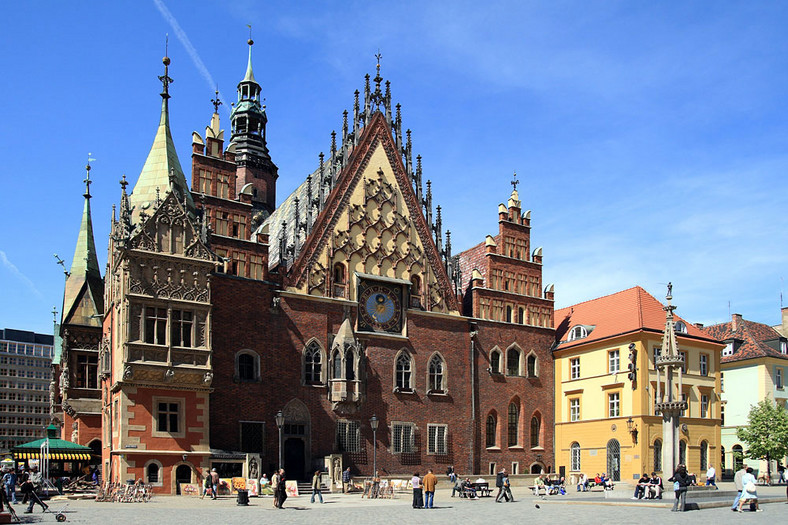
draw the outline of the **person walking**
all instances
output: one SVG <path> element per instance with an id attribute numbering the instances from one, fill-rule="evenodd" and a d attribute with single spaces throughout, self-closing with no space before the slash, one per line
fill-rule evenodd
<path id="1" fill-rule="evenodd" d="M 502 482 L 503 486 L 504 496 L 507 502 L 515 502 L 511 491 L 510 480 L 508 474 L 504 468 L 504 474 Z"/>
<path id="2" fill-rule="evenodd" d="M 274 502 L 273 504 L 274 508 L 278 508 L 279 494 L 279 470 L 276 470 L 273 474 L 271 478 L 271 486 L 273 490 L 274 494 Z"/>
<path id="3" fill-rule="evenodd" d="M 747 466 L 744 462 L 741 467 L 735 474 L 734 477 L 734 482 L 737 492 L 736 496 L 731 507 L 732 512 L 738 510 L 738 504 L 741 498 L 743 487 L 742 480 L 744 475 L 746 474 Z"/>
<path id="4" fill-rule="evenodd" d="M 211 496 L 213 500 L 218 499 L 218 488 L 220 481 L 219 475 L 216 468 L 212 468 L 210 473 L 211 481 L 212 494 Z"/>
<path id="5" fill-rule="evenodd" d="M 285 470 L 280 468 L 279 472 L 279 476 L 277 484 L 279 496 L 278 499 L 278 508 L 283 509 L 284 503 L 288 496 L 286 489 L 286 485 Z"/>
<path id="6" fill-rule="evenodd" d="M 343 471 L 342 475 L 343 493 L 349 493 L 351 485 L 352 478 L 351 471 L 350 467 L 347 467 L 345 471 Z"/>
<path id="7" fill-rule="evenodd" d="M 505 497 L 503 481 L 505 474 L 505 468 L 503 468 L 496 474 L 496 487 L 498 488 L 498 492 L 495 499 L 495 503 L 501 502 L 501 498 Z"/>
<path id="8" fill-rule="evenodd" d="M 205 495 L 207 494 L 209 490 L 212 490 L 212 479 L 210 471 L 208 471 L 205 475 L 203 482 L 203 491 L 201 496 L 200 499 L 204 499 Z"/>
<path id="9" fill-rule="evenodd" d="M 375 471 L 372 481 L 371 493 L 370 497 L 377 499 L 379 495 L 380 490 L 380 486 L 381 480 L 379 471 Z"/>
<path id="10" fill-rule="evenodd" d="M 710 464 L 706 473 L 706 486 L 714 486 L 717 490 L 716 479 L 716 472 L 715 468 Z"/>
<path id="11" fill-rule="evenodd" d="M 35 466 L 30 474 L 26 474 L 23 482 L 20 488 L 21 492 L 25 495 L 23 502 L 28 501 L 28 506 L 24 513 L 33 513 L 33 508 L 36 503 L 42 507 L 42 512 L 48 510 L 48 505 L 43 503 L 36 492 L 40 486 L 40 482 L 41 478 L 40 474 L 36 477 L 37 471 Z"/>
<path id="12" fill-rule="evenodd" d="M 432 469 L 428 469 L 428 472 L 425 476 L 423 480 L 423 485 L 426 499 L 425 504 L 425 508 L 432 509 L 434 504 L 434 496 L 435 490 L 438 480 L 434 474 Z"/>
<path id="13" fill-rule="evenodd" d="M 743 503 L 750 503 L 750 507 L 752 511 L 753 503 L 757 513 L 763 511 L 759 507 L 757 491 L 757 481 L 753 473 L 754 471 L 752 467 L 748 467 L 745 473 L 742 477 L 742 490 L 740 499 L 739 499 L 737 512 L 742 512 Z"/>
<path id="14" fill-rule="evenodd" d="M 415 472 L 411 480 L 413 495 L 412 507 L 415 509 L 420 509 L 424 507 L 422 485 L 421 479 L 418 472 Z"/>
<path id="15" fill-rule="evenodd" d="M 16 488 L 17 478 L 16 471 L 13 467 L 4 474 L 2 480 L 7 496 L 8 501 L 14 504 L 17 504 L 16 493 Z"/>
<path id="16" fill-rule="evenodd" d="M 312 490 L 311 503 L 315 503 L 315 496 L 317 495 L 321 504 L 325 503 L 324 502 L 322 497 L 321 488 L 321 471 L 317 470 L 314 474 L 312 481 Z"/>
<path id="17" fill-rule="evenodd" d="M 689 484 L 691 483 L 684 464 L 679 464 L 673 475 L 668 481 L 674 482 L 674 488 L 675 496 L 672 512 L 685 512 L 686 496 Z"/>

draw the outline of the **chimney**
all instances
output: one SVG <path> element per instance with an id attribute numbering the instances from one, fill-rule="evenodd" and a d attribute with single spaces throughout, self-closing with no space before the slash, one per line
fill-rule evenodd
<path id="1" fill-rule="evenodd" d="M 782 335 L 786 337 L 788 337 L 788 307 L 782 307 L 781 310 L 782 331 Z"/>
<path id="2" fill-rule="evenodd" d="M 704 328 L 704 324 L 702 323 L 694 323 L 694 324 L 697 328 L 702 329 Z"/>
<path id="3" fill-rule="evenodd" d="M 737 332 L 739 328 L 743 326 L 743 322 L 742 315 L 740 314 L 732 314 L 731 323 L 731 331 L 733 332 Z"/>

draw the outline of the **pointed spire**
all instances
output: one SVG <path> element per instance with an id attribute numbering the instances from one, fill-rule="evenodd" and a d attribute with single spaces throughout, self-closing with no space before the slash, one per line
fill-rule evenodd
<path id="1" fill-rule="evenodd" d="M 324 167 L 324 153 L 320 151 L 319 158 L 319 175 L 318 190 L 319 194 L 318 197 L 320 202 L 319 207 L 321 211 L 324 203 Z"/>
<path id="2" fill-rule="evenodd" d="M 432 228 L 435 236 L 435 242 L 439 253 L 443 255 L 442 242 L 442 218 L 441 207 L 439 204 L 436 208 L 436 217 L 435 224 Z"/>
<path id="3" fill-rule="evenodd" d="M 185 199 L 187 203 L 187 211 L 194 217 L 195 208 L 187 182 L 179 161 L 170 130 L 168 108 L 169 86 L 174 80 L 168 76 L 168 67 L 172 61 L 165 55 L 163 62 L 165 69 L 164 75 L 158 78 L 163 84 L 161 119 L 152 146 L 140 175 L 129 198 L 133 218 L 139 217 L 140 213 L 146 210 L 145 214 L 149 216 L 156 197 L 156 188 L 169 188 L 171 173 L 174 178 L 174 183 L 179 201 Z"/>
<path id="4" fill-rule="evenodd" d="M 359 97 L 360 93 L 359 90 L 355 90 L 354 95 L 354 122 L 353 126 L 354 142 L 356 144 L 358 143 L 360 124 L 360 112 Z"/>
<path id="5" fill-rule="evenodd" d="M 97 316 L 103 313 L 103 283 L 100 273 L 94 239 L 90 201 L 91 197 L 90 192 L 90 172 L 91 168 L 89 159 L 86 169 L 84 200 L 83 212 L 72 264 L 65 285 L 63 316 L 63 323 L 68 322 L 85 325 L 100 326 L 100 320 Z"/>
<path id="6" fill-rule="evenodd" d="M 425 199 L 421 202 L 424 208 L 425 217 L 428 227 L 432 229 L 432 201 L 431 184 L 431 180 L 427 180 L 426 184 L 427 186 L 427 190 Z"/>
<path id="7" fill-rule="evenodd" d="M 254 43 L 252 39 L 251 30 L 251 24 L 246 24 L 249 28 L 249 38 L 247 42 L 249 47 L 248 52 L 248 62 L 246 72 L 243 81 L 246 82 L 252 82 L 256 83 L 253 72 L 252 63 L 252 47 Z"/>
<path id="8" fill-rule="evenodd" d="M 406 137 L 405 158 L 405 162 L 406 174 L 411 181 L 413 179 L 412 162 L 412 150 L 411 135 L 411 131 L 409 128 L 406 132 Z"/>
<path id="9" fill-rule="evenodd" d="M 422 199 L 422 159 L 421 155 L 417 155 L 417 164 L 414 181 L 415 185 L 415 190 L 418 199 L 420 203 Z"/>
<path id="10" fill-rule="evenodd" d="M 396 114 L 394 127 L 395 129 L 395 139 L 398 153 L 402 151 L 402 131 L 401 108 L 401 104 L 398 103 L 396 106 Z"/>

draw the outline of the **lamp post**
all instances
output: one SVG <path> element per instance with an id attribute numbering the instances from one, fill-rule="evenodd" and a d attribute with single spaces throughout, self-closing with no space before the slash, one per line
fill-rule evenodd
<path id="1" fill-rule="evenodd" d="M 373 431 L 373 478 L 375 477 L 377 472 L 376 461 L 376 432 L 378 428 L 379 422 L 378 418 L 373 414 L 370 420 L 370 425 Z"/>
<path id="2" fill-rule="evenodd" d="M 279 469 L 283 468 L 283 436 L 284 416 L 281 410 L 279 410 L 276 415 L 275 418 L 279 433 Z"/>

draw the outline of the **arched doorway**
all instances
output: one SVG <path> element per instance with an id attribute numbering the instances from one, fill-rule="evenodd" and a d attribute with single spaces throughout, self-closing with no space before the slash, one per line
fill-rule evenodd
<path id="1" fill-rule="evenodd" d="M 175 472 L 176 494 L 181 495 L 180 486 L 181 483 L 192 483 L 192 470 L 190 466 L 186 464 L 182 464 L 177 467 Z"/>
<path id="2" fill-rule="evenodd" d="M 286 439 L 284 446 L 284 464 L 286 475 L 286 479 L 305 479 L 305 444 L 303 439 L 294 437 Z"/>
<path id="3" fill-rule="evenodd" d="M 538 463 L 536 463 L 531 466 L 530 471 L 531 474 L 541 474 L 544 470 L 544 466 Z"/>
<path id="4" fill-rule="evenodd" d="M 100 457 L 101 457 L 102 453 L 102 448 L 101 441 L 98 439 L 93 439 L 88 445 L 88 446 L 91 450 L 93 455 Z"/>
<path id="5" fill-rule="evenodd" d="M 283 431 L 283 457 L 286 479 L 295 480 L 303 480 L 308 479 L 307 469 L 311 464 L 311 449 L 310 445 L 311 419 L 307 406 L 298 399 L 293 399 L 282 409 L 285 419 Z"/>
<path id="6" fill-rule="evenodd" d="M 742 467 L 744 458 L 743 451 L 743 447 L 737 444 L 732 447 L 733 458 L 734 472 L 738 472 Z"/>
<path id="7" fill-rule="evenodd" d="M 610 439 L 607 444 L 607 459 L 606 466 L 608 476 L 614 481 L 620 481 L 620 443 L 615 439 Z"/>

